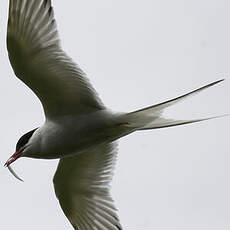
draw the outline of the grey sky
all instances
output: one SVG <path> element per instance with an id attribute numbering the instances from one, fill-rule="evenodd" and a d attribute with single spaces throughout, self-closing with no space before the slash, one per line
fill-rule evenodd
<path id="1" fill-rule="evenodd" d="M 56 1 L 52 0 L 63 48 L 85 71 L 106 105 L 116 111 L 130 111 L 169 99 L 221 78 L 226 78 L 226 81 L 187 101 L 175 108 L 179 118 L 191 118 L 230 113 L 229 99 L 230 95 L 230 2 L 226 0 L 144 0 L 140 1 L 134 0 L 80 0 Z M 229 132 L 230 117 L 179 127 L 135 133 L 120 140 L 119 156 L 112 187 L 112 191 L 124 230 L 153 230 L 195 230 L 230 230 L 230 186 L 229 177 L 230 173 Z M 68 221 L 64 216 L 54 194 L 52 180 L 57 161 L 49 161 L 22 159 L 12 166 L 25 181 L 23 184 L 9 174 L 8 170 L 0 167 L 1 188 L 0 193 L 0 228 L 6 230 L 16 229 L 35 230 L 46 229 L 65 230 L 72 229 Z M 5 43 L 8 7 L 8 0 L 2 0 L 0 11 L 0 47 L 1 79 L 0 89 L 1 127 L 0 134 L 1 146 L 0 166 L 4 163 L 13 152 L 18 138 L 24 133 L 40 125 L 44 119 L 40 103 L 34 94 L 21 82 L 15 77 L 9 63 Z"/>

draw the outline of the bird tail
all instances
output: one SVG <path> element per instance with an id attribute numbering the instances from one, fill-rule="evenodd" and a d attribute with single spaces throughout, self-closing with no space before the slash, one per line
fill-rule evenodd
<path id="1" fill-rule="evenodd" d="M 137 130 L 142 130 L 155 129 L 168 127 L 181 125 L 198 122 L 215 118 L 218 118 L 216 117 L 210 117 L 201 119 L 185 120 L 180 120 L 168 119 L 164 118 L 163 113 L 166 108 L 171 106 L 179 102 L 180 102 L 189 97 L 197 94 L 206 89 L 219 83 L 223 81 L 225 79 L 222 79 L 209 84 L 197 89 L 193 91 L 178 97 L 164 102 L 129 113 L 128 112 L 125 116 L 126 126 L 128 126 L 132 129 Z M 217 116 L 220 117 L 222 116 Z"/>

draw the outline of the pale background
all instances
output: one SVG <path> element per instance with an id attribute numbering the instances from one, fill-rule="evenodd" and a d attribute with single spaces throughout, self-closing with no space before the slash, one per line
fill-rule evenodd
<path id="1" fill-rule="evenodd" d="M 71 0 L 66 1 L 53 1 L 54 8 L 63 47 L 87 74 L 106 105 L 116 111 L 130 111 L 154 104 L 179 95 L 216 80 L 226 77 L 226 81 L 187 101 L 180 106 L 173 108 L 181 118 L 210 116 L 230 113 L 230 0 L 224 0 Z M 119 158 L 112 186 L 112 191 L 124 230 L 195 230 L 230 230 L 230 170 L 229 131 L 230 117 L 195 124 L 133 134 L 120 140 Z M 58 161 L 49 161 L 22 159 L 13 165 L 18 174 L 24 179 L 24 183 L 19 182 L 4 168 L 0 168 L 0 228 L 6 230 L 18 229 L 29 230 L 53 229 L 58 230 L 68 230 L 72 228 L 63 214 L 55 197 L 52 182 L 52 178 Z M 15 77 L 9 63 L 5 42 L 8 6 L 8 0 L 1 0 L 0 15 L 0 103 L 1 113 L 0 148 L 1 152 L 0 165 L 4 163 L 13 152 L 18 138 L 24 133 L 40 125 L 44 119 L 40 103 L 33 93 Z"/>

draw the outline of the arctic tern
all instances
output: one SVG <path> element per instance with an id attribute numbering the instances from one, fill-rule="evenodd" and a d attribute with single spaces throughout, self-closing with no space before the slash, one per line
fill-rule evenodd
<path id="1" fill-rule="evenodd" d="M 15 152 L 4 165 L 19 179 L 10 166 L 17 158 L 24 157 L 47 159 L 60 159 L 53 181 L 56 195 L 63 210 L 75 230 L 107 229 L 111 230 L 122 229 L 113 200 L 110 195 L 109 186 L 112 176 L 117 153 L 116 148 L 116 140 L 135 131 L 154 129 L 187 124 L 209 119 L 181 120 L 166 119 L 163 114 L 164 109 L 182 100 L 218 83 L 224 80 L 219 80 L 171 100 L 129 113 L 116 113 L 109 110 L 103 104 L 82 70 L 66 54 L 61 47 L 53 11 L 50 0 L 10 0 L 7 36 L 7 46 L 9 58 L 15 74 L 20 79 L 36 94 L 42 103 L 46 119 L 43 125 L 23 135 L 17 143 Z"/>

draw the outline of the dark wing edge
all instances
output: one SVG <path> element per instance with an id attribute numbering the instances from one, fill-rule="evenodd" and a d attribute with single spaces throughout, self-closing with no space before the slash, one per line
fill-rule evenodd
<path id="1" fill-rule="evenodd" d="M 60 40 L 58 34 L 56 22 L 54 17 L 54 13 L 50 0 L 10 0 L 7 36 L 7 47 L 10 61 L 16 75 L 20 79 L 29 87 L 30 87 L 39 98 L 42 103 L 46 116 L 51 117 L 63 115 L 85 113 L 97 111 L 105 108 L 98 95 L 90 83 L 84 72 L 69 58 L 61 48 Z"/>
<path id="2" fill-rule="evenodd" d="M 58 167 L 53 180 L 56 195 L 63 210 L 66 216 L 76 230 L 103 230 L 101 229 L 110 230 L 122 230 L 122 228 L 116 213 L 117 209 L 115 208 L 113 199 L 112 199 L 109 191 L 110 189 L 110 184 L 112 177 L 117 154 L 117 146 L 113 142 L 108 144 L 104 144 L 74 157 L 60 159 Z"/>
<path id="3" fill-rule="evenodd" d="M 10 0 L 9 13 L 8 23 L 7 38 L 7 46 L 9 53 L 15 53 L 15 48 L 17 48 L 18 55 L 23 52 L 23 57 L 30 57 L 39 52 L 45 49 L 54 47 L 56 48 L 60 46 L 60 41 L 58 35 L 56 22 L 54 18 L 54 12 L 50 0 Z"/>

